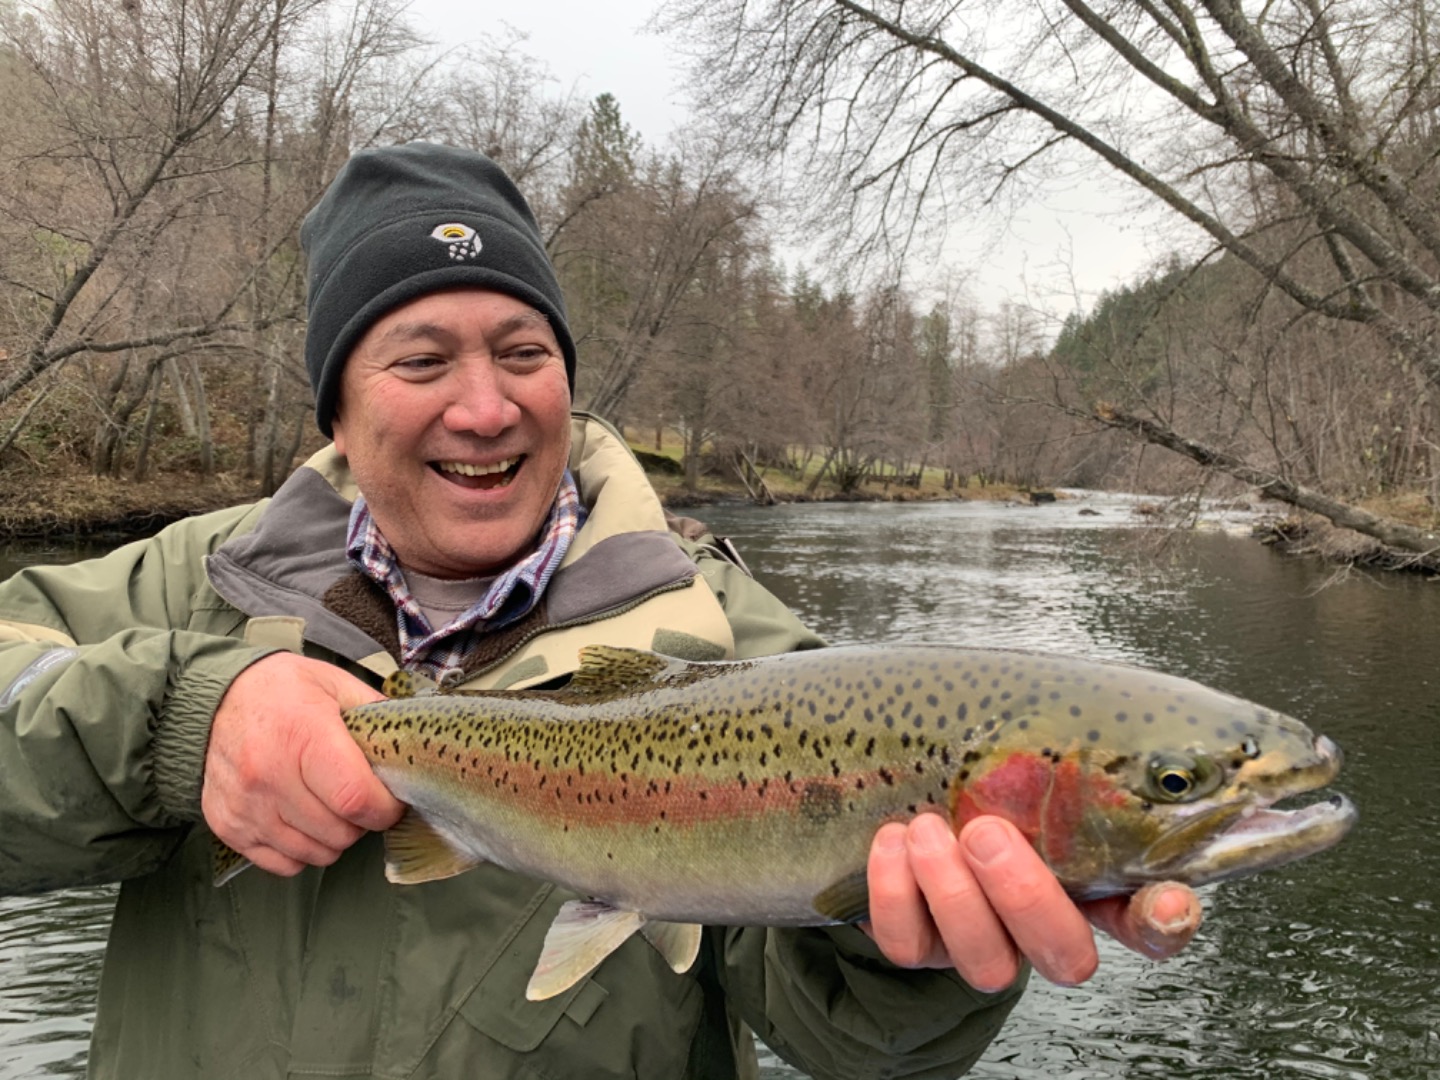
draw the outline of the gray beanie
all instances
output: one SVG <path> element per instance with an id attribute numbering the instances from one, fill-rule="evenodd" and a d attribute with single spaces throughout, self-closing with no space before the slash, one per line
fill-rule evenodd
<path id="1" fill-rule="evenodd" d="M 460 286 L 484 286 L 513 296 L 546 315 L 563 351 L 569 382 L 573 391 L 576 353 L 566 320 L 562 294 L 530 208 L 511 180 L 494 162 L 477 152 L 431 144 L 413 144 L 361 151 L 348 160 L 304 222 L 299 236 L 308 260 L 306 366 L 315 395 L 317 424 L 330 437 L 343 367 L 354 346 L 374 322 L 402 303 L 435 291 Z"/>

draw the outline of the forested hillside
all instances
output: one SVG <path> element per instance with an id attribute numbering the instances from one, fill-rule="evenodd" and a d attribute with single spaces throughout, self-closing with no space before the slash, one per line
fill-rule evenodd
<path id="1" fill-rule="evenodd" d="M 990 6 L 809 0 L 669 4 L 664 23 L 695 66 L 696 119 L 661 147 L 642 143 L 614 97 L 570 98 L 521 41 L 499 39 L 456 56 L 421 42 L 395 0 L 43 0 L 0 0 L 0 422 L 0 487 L 8 492 L 79 474 L 176 486 L 222 476 L 226 492 L 269 492 L 317 441 L 303 367 L 304 275 L 296 236 L 303 216 L 345 157 L 366 145 L 427 138 L 480 148 L 505 164 L 533 202 L 564 287 L 581 358 L 576 402 L 622 423 L 638 442 L 664 431 L 681 440 L 687 484 L 742 460 L 845 493 L 880 470 L 903 477 L 934 467 L 951 479 L 1222 492 L 1256 488 L 1415 552 L 1429 551 L 1440 475 L 1434 397 L 1439 384 L 1440 230 L 1432 5 L 1295 1 L 1251 9 L 1213 0 L 1094 8 L 1074 0 Z M 1080 152 L 1175 213 L 1178 255 L 1064 322 L 1014 303 L 983 311 L 957 284 L 985 269 L 943 264 L 943 234 L 1058 155 Z M 824 241 L 808 267 L 780 257 L 796 221 Z"/>

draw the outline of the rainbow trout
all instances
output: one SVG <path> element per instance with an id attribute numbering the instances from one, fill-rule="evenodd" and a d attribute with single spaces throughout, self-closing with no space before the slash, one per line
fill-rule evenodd
<path id="1" fill-rule="evenodd" d="M 385 837 L 388 879 L 410 884 L 452 876 L 486 861 L 559 884 L 589 899 L 567 902 L 552 925 L 526 996 L 553 997 L 582 978 L 638 929 L 678 971 L 688 970 L 698 951 L 701 924 L 808 926 L 860 920 L 867 910 L 866 860 L 878 827 L 931 811 L 957 829 L 979 814 L 1003 815 L 1026 835 L 1071 895 L 1080 900 L 1125 892 L 1159 879 L 1197 885 L 1274 866 L 1330 847 L 1348 831 L 1357 814 L 1343 795 L 1296 810 L 1271 809 L 1273 802 L 1330 783 L 1341 766 L 1339 748 L 1292 718 L 1186 680 L 1124 665 L 1009 651 L 916 645 L 837 647 L 736 662 L 692 663 L 641 651 L 597 646 L 582 650 L 582 667 L 563 691 L 418 693 L 414 677 L 399 673 L 386 684 L 392 699 L 346 710 L 344 719 L 381 780 L 411 810 Z"/>

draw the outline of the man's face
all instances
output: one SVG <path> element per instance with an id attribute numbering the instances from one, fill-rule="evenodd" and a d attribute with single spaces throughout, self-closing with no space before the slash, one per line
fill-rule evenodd
<path id="1" fill-rule="evenodd" d="M 398 307 L 370 326 L 345 362 L 333 430 L 336 447 L 345 458 L 378 526 L 404 566 L 437 577 L 463 578 L 500 572 L 531 547 L 550 510 L 570 452 L 570 399 L 563 354 L 545 316 L 510 295 L 479 288 L 459 288 L 425 295 Z"/>

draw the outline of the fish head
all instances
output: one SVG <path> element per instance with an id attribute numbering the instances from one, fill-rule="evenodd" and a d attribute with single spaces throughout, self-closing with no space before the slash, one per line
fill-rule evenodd
<path id="1" fill-rule="evenodd" d="M 1127 684 L 1122 689 L 1093 683 L 1074 696 L 998 725 L 982 751 L 974 752 L 954 798 L 956 825 L 981 814 L 1000 813 L 1024 832 L 1073 897 L 1084 899 L 1130 892 L 1151 881 L 1178 881 L 1194 886 L 1267 869 L 1322 851 L 1340 841 L 1358 817 L 1351 801 L 1338 794 L 1293 810 L 1275 804 L 1325 787 L 1338 775 L 1343 759 L 1338 745 L 1292 717 L 1184 680 L 1148 673 L 1143 690 Z"/>

